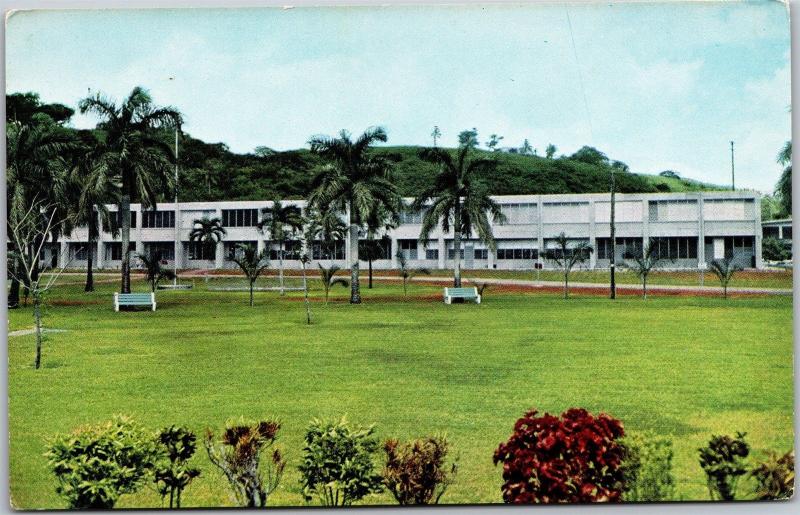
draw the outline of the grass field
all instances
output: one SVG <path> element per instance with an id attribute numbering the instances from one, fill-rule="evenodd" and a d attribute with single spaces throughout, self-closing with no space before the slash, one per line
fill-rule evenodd
<path id="1" fill-rule="evenodd" d="M 112 312 L 111 295 L 118 283 L 100 283 L 98 292 L 84 295 L 79 277 L 71 277 L 50 295 L 45 326 L 69 330 L 48 335 L 43 354 L 43 370 L 32 370 L 34 336 L 9 337 L 10 475 L 12 503 L 21 508 L 63 508 L 43 455 L 46 439 L 82 424 L 105 421 L 118 412 L 127 414 L 154 430 L 169 424 L 184 424 L 201 434 L 205 427 L 221 428 L 227 418 L 276 416 L 284 423 L 278 440 L 289 462 L 282 484 L 269 504 L 303 505 L 297 474 L 304 428 L 313 416 L 346 416 L 357 424 L 376 423 L 380 437 L 410 438 L 445 431 L 461 466 L 456 480 L 442 501 L 449 503 L 500 502 L 500 470 L 491 464 L 492 451 L 509 436 L 516 419 L 530 406 L 557 413 L 575 405 L 621 418 L 627 430 L 650 430 L 673 436 L 678 494 L 682 499 L 708 499 L 696 451 L 713 433 L 747 432 L 756 458 L 769 448 L 784 452 L 792 446 L 792 314 L 790 297 L 703 298 L 695 297 L 623 297 L 614 302 L 602 297 L 580 296 L 566 301 L 553 294 L 489 294 L 482 305 L 446 305 L 429 297 L 442 291 L 418 282 L 404 300 L 400 286 L 378 283 L 374 290 L 363 289 L 364 305 L 349 306 L 344 288 L 334 290 L 335 301 L 324 306 L 318 290 L 312 291 L 314 324 L 307 327 L 300 294 L 256 293 L 256 307 L 247 307 L 246 292 L 206 292 L 202 279 L 188 292 L 158 292 L 158 312 Z M 184 494 L 184 506 L 230 506 L 227 485 L 200 448 L 195 459 L 203 474 Z M 121 507 L 161 506 L 159 496 L 151 487 L 121 499 Z M 11 330 L 33 326 L 30 307 L 9 312 Z M 367 498 L 366 503 L 391 503 L 388 493 Z M 134 291 L 145 291 L 146 285 L 136 281 Z"/>

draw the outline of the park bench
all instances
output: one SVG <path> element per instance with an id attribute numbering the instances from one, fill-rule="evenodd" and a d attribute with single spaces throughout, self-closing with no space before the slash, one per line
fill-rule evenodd
<path id="1" fill-rule="evenodd" d="M 153 312 L 156 310 L 156 302 L 154 293 L 118 293 L 114 292 L 114 305 L 115 311 L 119 311 L 120 306 L 151 306 Z"/>
<path id="2" fill-rule="evenodd" d="M 473 300 L 479 305 L 481 301 L 481 297 L 478 293 L 476 287 L 466 287 L 462 288 L 444 288 L 444 302 L 447 304 L 451 304 L 453 299 L 457 299 L 458 298 L 466 300 Z"/>

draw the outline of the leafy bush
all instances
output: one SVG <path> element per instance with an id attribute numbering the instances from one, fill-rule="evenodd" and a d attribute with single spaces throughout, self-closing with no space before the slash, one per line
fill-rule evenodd
<path id="1" fill-rule="evenodd" d="M 69 508 L 85 509 L 89 508 L 112 509 L 121 495 L 136 491 L 153 468 L 157 455 L 154 439 L 131 419 L 122 415 L 104 424 L 80 427 L 68 435 L 58 437 L 49 443 L 46 455 L 50 467 L 58 479 L 57 493 L 65 499 Z"/>
<path id="2" fill-rule="evenodd" d="M 736 489 L 739 478 L 747 473 L 748 468 L 745 460 L 749 454 L 749 446 L 744 439 L 746 433 L 737 432 L 735 438 L 726 435 L 718 436 L 713 434 L 708 446 L 698 449 L 700 465 L 706 474 L 709 492 L 712 499 L 728 501 L 734 500 L 736 495 Z"/>
<path id="3" fill-rule="evenodd" d="M 196 450 L 196 435 L 185 427 L 170 426 L 164 429 L 155 436 L 160 448 L 161 457 L 155 469 L 154 476 L 158 491 L 162 498 L 169 496 L 169 508 L 180 508 L 182 492 L 192 480 L 200 475 L 200 470 L 189 466 L 187 462 L 194 454 Z"/>
<path id="4" fill-rule="evenodd" d="M 602 413 L 595 417 L 584 409 L 572 408 L 563 413 L 560 418 L 546 413 L 541 417 L 534 408 L 517 421 L 510 439 L 499 446 L 494 455 L 494 464 L 503 463 L 503 484 L 501 488 L 504 502 L 518 504 L 541 503 L 559 503 L 612 502 L 620 500 L 623 484 L 622 462 L 624 451 L 618 440 L 625 435 L 621 421 Z"/>
<path id="5" fill-rule="evenodd" d="M 454 461 L 448 471 L 445 462 L 449 448 L 447 440 L 443 435 L 421 439 L 417 439 L 407 443 L 401 443 L 395 439 L 388 439 L 384 445 L 386 460 L 383 476 L 385 484 L 400 505 L 412 505 L 437 504 L 447 488 L 452 483 L 458 467 Z"/>
<path id="6" fill-rule="evenodd" d="M 265 507 L 269 496 L 277 488 L 285 467 L 285 462 L 279 450 L 274 445 L 281 425 L 276 421 L 250 421 L 241 419 L 237 421 L 229 421 L 221 436 L 219 444 L 215 442 L 213 432 L 207 428 L 205 445 L 210 461 L 219 468 L 228 480 L 238 505 L 248 507 Z M 273 448 L 266 465 L 262 466 L 262 454 Z"/>
<path id="7" fill-rule="evenodd" d="M 757 500 L 781 500 L 791 498 L 793 494 L 795 474 L 794 467 L 794 451 L 790 450 L 785 454 L 781 456 L 775 453 L 771 453 L 765 461 L 757 465 L 750 473 L 752 477 L 756 480 L 757 486 L 754 493 Z"/>
<path id="8" fill-rule="evenodd" d="M 344 417 L 340 420 L 325 420 L 313 419 L 306 432 L 303 462 L 300 466 L 302 489 L 305 500 L 310 501 L 315 494 L 325 506 L 347 506 L 371 493 L 376 493 L 382 490 L 382 477 L 374 471 L 373 456 L 378 449 L 379 444 L 374 435 L 374 425 L 366 428 L 351 427 Z"/>
<path id="9" fill-rule="evenodd" d="M 625 451 L 625 455 L 622 465 L 624 476 L 625 489 L 622 500 L 630 502 L 655 502 L 672 500 L 675 494 L 675 481 L 672 471 L 672 465 L 673 453 L 672 442 L 669 438 L 657 436 L 651 432 L 627 434 L 622 441 Z"/>
<path id="10" fill-rule="evenodd" d="M 762 240 L 762 251 L 763 259 L 769 261 L 782 261 L 791 259 L 792 255 L 792 250 L 789 242 L 780 240 L 772 237 L 767 237 Z"/>

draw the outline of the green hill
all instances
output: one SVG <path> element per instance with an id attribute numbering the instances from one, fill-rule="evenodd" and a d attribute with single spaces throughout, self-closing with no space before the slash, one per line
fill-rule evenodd
<path id="1" fill-rule="evenodd" d="M 224 144 L 208 144 L 189 137 L 181 147 L 181 199 L 187 201 L 212 200 L 235 200 L 283 198 L 303 198 L 322 161 L 307 149 L 271 153 L 267 155 L 237 154 L 230 152 Z M 485 178 L 489 190 L 495 195 L 526 194 L 591 193 L 608 191 L 613 161 L 586 162 L 576 154 L 550 159 L 538 156 L 476 150 L 476 154 L 496 159 L 498 163 L 495 172 Z M 431 183 L 436 172 L 435 166 L 418 158 L 419 146 L 383 146 L 375 149 L 375 153 L 384 155 L 392 162 L 395 181 L 403 196 L 414 196 Z M 691 191 L 723 189 L 719 187 L 685 179 L 622 172 L 616 174 L 618 191 L 625 193 L 670 191 Z"/>

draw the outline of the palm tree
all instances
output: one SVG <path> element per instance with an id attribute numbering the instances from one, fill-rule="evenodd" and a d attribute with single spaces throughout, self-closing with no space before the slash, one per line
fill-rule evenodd
<path id="1" fill-rule="evenodd" d="M 488 216 L 490 212 L 495 222 L 504 222 L 505 218 L 496 202 L 490 198 L 487 187 L 482 181 L 482 174 L 494 170 L 496 163 L 493 159 L 481 158 L 469 160 L 470 145 L 462 145 L 454 155 L 447 151 L 437 148 L 424 149 L 420 151 L 420 158 L 431 163 L 439 165 L 439 172 L 432 186 L 420 194 L 412 205 L 412 209 L 419 211 L 430 202 L 423 217 L 420 238 L 423 245 L 427 245 L 431 233 L 437 225 L 441 224 L 442 230 L 446 233 L 453 229 L 454 241 L 454 287 L 461 287 L 461 235 L 469 236 L 475 230 L 480 240 L 484 242 L 493 253 L 495 249 L 495 242 Z"/>
<path id="2" fill-rule="evenodd" d="M 659 246 L 655 240 L 651 239 L 644 249 L 639 249 L 638 245 L 636 250 L 630 258 L 630 262 L 629 266 L 633 269 L 642 282 L 643 292 L 643 298 L 647 300 L 647 280 L 650 273 L 662 260 L 659 250 Z"/>
<path id="3" fill-rule="evenodd" d="M 96 249 L 101 225 L 106 230 L 111 231 L 115 238 L 118 234 L 118 227 L 113 222 L 111 214 L 106 204 L 118 203 L 119 199 L 119 184 L 114 182 L 108 157 L 103 148 L 96 143 L 95 148 L 86 148 L 77 158 L 72 170 L 72 179 L 79 189 L 77 204 L 76 223 L 80 225 L 86 225 L 88 234 L 87 271 L 84 292 L 94 291 L 93 276 L 93 250 Z"/>
<path id="4" fill-rule="evenodd" d="M 332 210 L 324 211 L 320 211 L 312 208 L 308 208 L 305 223 L 306 228 L 305 233 L 306 244 L 308 248 L 313 248 L 313 245 L 316 240 L 321 240 L 321 250 L 327 251 L 332 265 L 335 247 L 334 246 L 335 242 L 342 240 L 346 237 L 347 231 L 347 226 L 338 213 Z"/>
<path id="5" fill-rule="evenodd" d="M 145 270 L 145 274 L 146 280 L 150 283 L 152 292 L 155 292 L 158 284 L 162 279 L 172 279 L 176 276 L 173 271 L 162 267 L 161 264 L 162 256 L 160 252 L 153 252 L 155 253 L 143 254 L 139 254 L 137 255 Z"/>
<path id="6" fill-rule="evenodd" d="M 205 217 L 193 220 L 193 228 L 189 234 L 189 242 L 198 242 L 210 248 L 216 248 L 216 246 L 227 234 L 226 230 L 223 226 L 221 220 L 217 217 L 212 218 Z"/>
<path id="7" fill-rule="evenodd" d="M 311 325 L 311 312 L 309 300 L 307 279 L 306 274 L 306 267 L 311 261 L 308 254 L 303 253 L 300 258 L 302 272 L 302 276 L 304 296 L 304 302 L 306 310 L 307 318 L 307 324 Z"/>
<path id="8" fill-rule="evenodd" d="M 321 264 L 317 264 L 320 270 L 320 278 L 323 285 L 326 305 L 328 304 L 329 292 L 332 287 L 338 284 L 344 287 L 348 287 L 348 282 L 346 279 L 335 277 L 335 274 L 341 269 L 336 265 L 332 265 L 328 268 L 323 267 Z"/>
<path id="9" fill-rule="evenodd" d="M 587 242 L 581 241 L 572 246 L 564 231 L 555 238 L 556 248 L 547 249 L 544 254 L 545 259 L 551 261 L 559 268 L 563 275 L 564 279 L 564 299 L 568 298 L 569 292 L 569 275 L 575 264 L 584 262 L 594 250 Z"/>
<path id="10" fill-rule="evenodd" d="M 442 134 L 437 124 L 433 129 L 431 136 L 433 140 L 433 146 L 436 147 L 437 145 L 438 139 L 441 138 Z"/>
<path id="11" fill-rule="evenodd" d="M 269 266 L 268 254 L 265 248 L 259 253 L 254 245 L 238 245 L 233 257 L 232 261 L 238 265 L 248 280 L 249 288 L 249 304 L 252 308 L 254 304 L 254 298 L 253 294 L 255 282 L 262 273 Z"/>
<path id="12" fill-rule="evenodd" d="M 6 153 L 7 224 L 12 224 L 35 203 L 57 211 L 53 219 L 68 222 L 71 218 L 68 164 L 61 156 L 76 148 L 75 140 L 68 131 L 54 123 L 49 117 L 36 115 L 29 123 L 12 122 L 6 124 L 7 136 Z M 19 262 L 16 258 L 12 263 L 12 278 L 8 298 L 8 308 L 16 308 L 19 304 L 20 284 L 19 279 L 24 276 L 19 269 Z M 63 222 L 51 228 L 50 236 L 55 240 L 59 233 L 70 229 Z M 7 226 L 7 235 L 12 233 Z M 42 238 L 48 235 L 40 232 Z"/>
<path id="13" fill-rule="evenodd" d="M 792 188 L 792 142 L 788 141 L 781 150 L 777 158 L 777 162 L 785 167 L 779 180 L 776 189 L 776 193 L 779 198 L 784 211 L 790 216 L 792 212 L 792 196 L 791 192 Z"/>
<path id="14" fill-rule="evenodd" d="M 361 303 L 359 280 L 359 230 L 367 221 L 375 209 L 382 208 L 391 213 L 396 213 L 398 209 L 399 197 L 397 190 L 391 179 L 389 162 L 381 156 L 370 155 L 369 149 L 374 143 L 387 141 L 386 132 L 382 127 L 368 129 L 353 142 L 348 131 L 341 130 L 338 138 L 323 136 L 315 136 L 310 141 L 312 151 L 331 162 L 313 180 L 309 203 L 314 208 L 322 212 L 332 210 L 337 213 L 346 212 L 349 217 L 349 232 L 350 252 L 349 261 L 351 272 L 351 293 L 350 302 L 354 304 Z"/>
<path id="15" fill-rule="evenodd" d="M 295 235 L 303 229 L 303 223 L 302 211 L 299 207 L 292 205 L 283 205 L 280 200 L 273 200 L 272 206 L 262 210 L 263 218 L 257 225 L 259 231 L 262 232 L 268 231 L 270 239 L 278 244 L 279 272 L 280 296 L 285 295 L 283 269 L 284 246 L 288 236 Z"/>
<path id="16" fill-rule="evenodd" d="M 736 263 L 735 263 L 732 255 L 728 254 L 724 258 L 714 259 L 709 265 L 710 270 L 716 275 L 720 282 L 723 290 L 723 297 L 727 300 L 727 290 L 729 284 L 736 272 L 741 271 L 742 267 Z"/>
<path id="17" fill-rule="evenodd" d="M 404 296 L 407 296 L 407 287 L 409 282 L 417 275 L 430 275 L 430 270 L 424 267 L 414 268 L 409 267 L 406 259 L 402 252 L 398 251 L 397 256 L 399 268 L 399 274 L 403 282 Z"/>
<path id="18" fill-rule="evenodd" d="M 92 113 L 102 119 L 98 126 L 113 161 L 113 169 L 121 186 L 118 216 L 121 222 L 122 268 L 121 292 L 130 293 L 130 255 L 128 251 L 130 239 L 130 202 L 138 197 L 144 207 L 154 207 L 159 196 L 169 191 L 172 186 L 171 161 L 174 157 L 172 150 L 166 140 L 159 137 L 162 129 L 180 127 L 182 120 L 180 113 L 173 108 L 155 106 L 148 92 L 137 86 L 119 106 L 100 94 L 83 99 L 79 104 L 81 113 Z"/>

